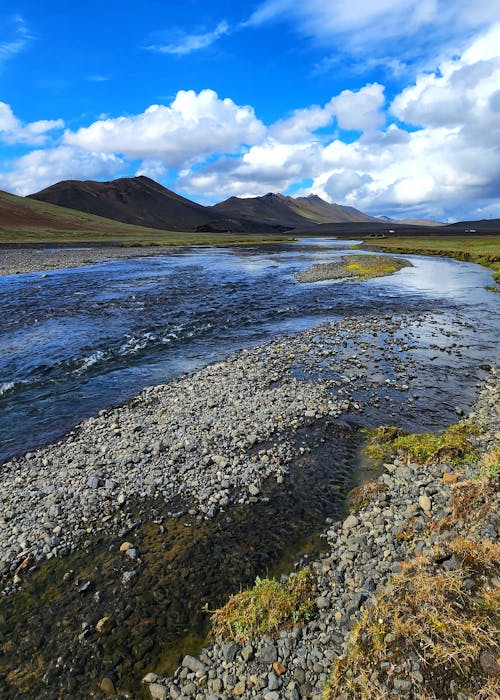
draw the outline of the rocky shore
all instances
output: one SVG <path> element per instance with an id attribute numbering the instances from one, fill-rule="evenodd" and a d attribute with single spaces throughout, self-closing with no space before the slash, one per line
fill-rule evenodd
<path id="1" fill-rule="evenodd" d="M 380 315 L 344 318 L 240 352 L 227 360 L 143 392 L 123 406 L 104 411 L 81 424 L 60 441 L 8 461 L 0 467 L 0 570 L 5 604 L 12 600 L 15 612 L 31 598 L 26 585 L 41 567 L 73 557 L 76 570 L 57 567 L 58 590 L 51 590 L 46 567 L 33 590 L 46 602 L 48 623 L 63 609 L 71 587 L 77 613 L 73 630 L 65 613 L 52 631 L 41 626 L 37 644 L 49 634 L 58 639 L 56 658 L 34 686 L 22 686 L 27 671 L 2 674 L 9 666 L 7 641 L 0 673 L 0 688 L 15 694 L 18 687 L 46 688 L 47 694 L 25 690 L 25 697 L 50 697 L 69 687 L 73 697 L 85 697 L 90 686 L 94 697 L 133 697 L 114 669 L 128 664 L 138 683 L 154 645 L 150 637 L 151 612 L 144 613 L 134 581 L 141 581 L 141 545 L 135 546 L 135 529 L 141 518 L 155 531 L 154 565 L 162 555 L 167 520 L 170 533 L 199 530 L 198 537 L 206 537 L 202 525 L 229 516 L 216 527 L 231 527 L 231 508 L 256 508 L 268 500 L 269 488 L 286 491 L 292 464 L 306 448 L 295 437 L 327 420 L 349 429 L 401 420 L 407 415 L 412 423 L 418 414 L 418 375 L 425 357 L 418 357 L 419 333 L 432 333 L 434 353 L 449 353 L 449 317 L 428 313 L 416 315 Z M 448 513 L 450 487 L 442 481 L 451 465 L 437 464 L 426 468 L 397 461 L 388 465 L 372 502 L 339 524 L 329 520 L 323 539 L 329 550 L 312 566 L 318 577 L 315 618 L 303 628 L 296 627 L 275 638 L 217 642 L 198 657 L 187 656 L 173 678 L 148 673 L 143 688 L 154 698 L 204 698 L 224 700 L 234 697 L 274 700 L 318 697 L 330 675 L 332 660 L 343 652 L 350 628 L 362 609 L 400 568 L 411 546 L 397 538 L 403 524 L 411 518 L 418 536 L 413 540 L 416 552 L 426 551 L 447 533 L 429 533 L 425 524 Z M 488 431 L 479 440 L 498 442 L 498 373 L 493 375 L 478 404 L 477 415 Z M 97 539 L 124 562 L 107 570 L 108 591 L 95 564 L 74 559 Z M 393 697 L 425 697 L 411 692 L 424 672 L 412 659 L 410 666 L 391 671 Z M 125 650 L 128 619 L 145 628 L 129 659 L 115 653 L 117 632 Z M 89 680 L 87 670 L 98 663 L 110 672 Z M 154 568 L 147 579 L 155 598 Z M 172 510 L 167 513 L 153 509 L 160 502 Z M 70 652 L 59 656 L 67 638 Z M 168 601 L 168 588 L 160 600 Z"/>
<path id="2" fill-rule="evenodd" d="M 412 402 L 408 381 L 415 375 L 410 346 L 413 330 L 425 318 L 383 317 L 348 318 L 338 323 L 328 324 L 240 353 L 227 360 L 161 386 L 149 388 L 122 407 L 107 410 L 81 424 L 60 441 L 5 463 L 0 470 L 0 575 L 13 575 L 19 567 L 67 554 L 101 528 L 120 529 L 127 520 L 126 509 L 131 499 L 159 497 L 184 504 L 180 511 L 209 518 L 231 503 L 247 503 L 260 497 L 262 484 L 271 478 L 282 484 L 286 478 L 287 464 L 294 454 L 290 439 L 300 427 L 324 417 L 338 418 L 379 406 L 384 413 L 392 404 L 391 392 Z"/>
<path id="3" fill-rule="evenodd" d="M 113 246 L 91 246 L 83 243 L 81 247 L 59 246 L 55 244 L 47 244 L 46 246 L 26 247 L 0 247 L 0 275 L 8 275 L 50 271 L 100 263 L 112 260 L 138 258 L 172 254 L 172 247 L 162 246 L 127 247 Z"/>
<path id="4" fill-rule="evenodd" d="M 500 667 L 491 653 L 484 650 L 477 658 L 477 678 L 468 679 L 469 683 L 479 694 L 466 692 L 454 678 L 451 659 L 440 667 L 438 679 L 434 678 L 425 650 L 399 658 L 389 655 L 373 671 L 370 682 L 353 676 L 349 666 L 343 671 L 354 681 L 345 683 L 346 692 L 325 691 L 335 659 L 341 659 L 349 650 L 351 630 L 366 609 L 373 605 L 381 591 L 386 591 L 389 580 L 417 557 L 429 557 L 435 570 L 442 573 L 457 572 L 466 562 L 448 548 L 457 537 L 469 537 L 478 545 L 498 543 L 499 511 L 498 476 L 490 474 L 491 484 L 478 489 L 478 468 L 476 464 L 457 467 L 451 461 L 439 461 L 423 466 L 399 457 L 384 465 L 385 469 L 373 488 L 367 503 L 340 522 L 332 525 L 324 533 L 329 549 L 311 566 L 317 576 L 316 617 L 304 626 L 282 631 L 278 636 L 247 640 L 242 643 L 220 640 L 205 648 L 199 657 L 186 656 L 173 678 L 161 678 L 151 672 L 144 679 L 154 700 L 228 700 L 235 697 L 269 700 L 289 700 L 331 698 L 431 698 L 467 700 L 498 697 Z M 481 454 L 490 453 L 500 446 L 500 370 L 492 372 L 477 401 L 474 412 L 468 416 L 484 431 L 474 440 Z M 452 490 L 462 487 L 472 488 L 476 485 L 474 509 L 459 506 Z M 494 574 L 481 580 L 487 590 L 498 588 L 500 582 Z M 395 630 L 389 623 L 385 637 Z M 491 646 L 498 649 L 498 640 L 491 639 Z M 473 587 L 473 579 L 468 577 L 469 588 Z"/>

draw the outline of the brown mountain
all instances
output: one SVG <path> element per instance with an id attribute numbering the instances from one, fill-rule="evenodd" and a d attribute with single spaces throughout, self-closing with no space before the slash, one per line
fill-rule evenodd
<path id="1" fill-rule="evenodd" d="M 60 182 L 29 196 L 30 198 L 131 224 L 167 230 L 192 230 L 208 221 L 206 208 L 179 195 L 144 176 L 131 178 L 123 178 L 106 182 L 68 180 Z"/>
<path id="2" fill-rule="evenodd" d="M 16 241 L 18 237 L 28 241 L 49 240 L 57 239 L 58 234 L 63 241 L 68 236 L 74 240 L 143 239 L 147 237 L 152 238 L 158 232 L 153 230 L 121 223 L 117 221 L 27 198 L 8 193 L 0 190 L 0 241 Z"/>
<path id="3" fill-rule="evenodd" d="M 232 197 L 212 207 L 214 211 L 227 216 L 233 216 L 237 215 L 270 223 L 280 223 L 287 226 L 294 227 L 324 223 L 365 222 L 372 222 L 377 220 L 352 207 L 328 203 L 316 195 L 296 198 L 280 194 L 269 193 L 263 196 L 251 198 L 244 198 Z"/>
<path id="4" fill-rule="evenodd" d="M 131 178 L 122 178 L 106 182 L 70 180 L 57 183 L 39 192 L 27 197 L 134 225 L 174 231 L 247 232 L 273 232 L 286 230 L 287 226 L 278 221 L 276 223 L 250 220 L 235 214 L 219 212 L 212 207 L 206 207 L 179 195 L 144 175 Z"/>

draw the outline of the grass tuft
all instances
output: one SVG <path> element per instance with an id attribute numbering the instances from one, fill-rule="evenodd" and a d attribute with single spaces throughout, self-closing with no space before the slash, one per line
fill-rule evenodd
<path id="1" fill-rule="evenodd" d="M 367 448 L 367 453 L 370 457 L 382 460 L 396 454 L 400 455 L 418 464 L 428 464 L 432 462 L 450 461 L 456 464 L 476 461 L 478 457 L 478 451 L 470 440 L 471 436 L 478 434 L 480 428 L 467 422 L 460 422 L 450 427 L 437 436 L 431 433 L 418 434 L 420 433 L 411 434 L 391 426 L 385 426 L 368 432 L 371 440 Z"/>
<path id="2" fill-rule="evenodd" d="M 335 662 L 331 679 L 324 693 L 324 700 L 344 699 L 375 700 L 397 696 L 397 689 L 393 695 L 387 694 L 398 667 L 405 668 L 409 659 L 418 660 L 425 683 L 410 675 L 404 676 L 411 682 L 413 694 L 421 698 L 424 688 L 429 698 L 451 697 L 450 684 L 461 689 L 465 696 L 491 698 L 500 690 L 500 680 L 488 675 L 479 662 L 482 654 L 497 655 L 500 648 L 498 631 L 499 627 L 500 593 L 492 581 L 500 563 L 500 544 L 489 542 L 480 543 L 465 539 L 457 539 L 452 543 L 448 555 L 455 554 L 461 562 L 461 567 L 454 571 L 444 571 L 428 558 L 420 557 L 405 566 L 402 572 L 394 577 L 390 586 L 378 596 L 373 607 L 367 610 L 352 633 L 346 654 Z"/>
<path id="3" fill-rule="evenodd" d="M 350 511 L 353 512 L 358 511 L 370 502 L 380 494 L 388 490 L 387 486 L 376 481 L 369 481 L 351 490 L 349 494 L 350 504 Z"/>
<path id="4" fill-rule="evenodd" d="M 284 585 L 273 579 L 257 579 L 254 587 L 232 596 L 225 605 L 212 615 L 212 634 L 217 638 L 232 639 L 239 642 L 268 634 L 275 635 L 280 631 L 297 624 L 305 623 L 313 617 L 315 611 L 316 577 L 310 569 L 305 569 L 289 577 Z"/>

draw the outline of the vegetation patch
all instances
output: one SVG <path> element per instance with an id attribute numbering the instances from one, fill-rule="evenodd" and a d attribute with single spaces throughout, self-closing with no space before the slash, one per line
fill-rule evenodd
<path id="1" fill-rule="evenodd" d="M 369 481 L 353 489 L 348 495 L 350 502 L 350 511 L 353 512 L 358 511 L 366 505 L 380 494 L 388 490 L 387 486 L 376 481 Z"/>
<path id="2" fill-rule="evenodd" d="M 430 433 L 408 433 L 393 426 L 385 426 L 366 432 L 370 437 L 370 442 L 367 447 L 367 452 L 369 456 L 375 459 L 383 460 L 395 455 L 399 455 L 419 464 L 448 461 L 457 464 L 476 461 L 478 457 L 478 450 L 472 443 L 470 438 L 479 433 L 479 427 L 464 421 L 451 426 L 444 431 L 437 435 Z"/>
<path id="3" fill-rule="evenodd" d="M 497 234 L 468 236 L 467 237 L 453 236 L 433 236 L 428 238 L 416 237 L 395 237 L 378 240 L 376 244 L 369 241 L 361 247 L 371 250 L 382 250 L 387 252 L 404 253 L 450 257 L 461 261 L 472 262 L 494 269 L 493 278 L 496 285 L 487 287 L 492 291 L 500 291 L 500 236 Z"/>
<path id="4" fill-rule="evenodd" d="M 346 654 L 335 662 L 331 679 L 324 693 L 324 700 L 345 699 L 374 700 L 398 697 L 398 678 L 403 678 L 411 684 L 411 695 L 429 699 L 455 696 L 457 691 L 468 697 L 482 699 L 498 697 L 500 681 L 494 670 L 498 668 L 495 659 L 500 649 L 499 636 L 500 592 L 493 582 L 500 563 L 500 546 L 496 543 L 457 539 L 450 546 L 446 556 L 456 555 L 461 566 L 455 571 L 443 571 L 437 562 L 421 556 L 405 566 L 403 570 L 377 598 L 374 606 L 366 611 L 352 633 Z M 420 670 L 412 671 L 408 666 L 416 663 Z"/>
<path id="5" fill-rule="evenodd" d="M 315 614 L 316 577 L 310 569 L 305 569 L 293 575 L 283 584 L 273 579 L 257 579 L 254 587 L 232 596 L 225 605 L 214 613 L 211 618 L 213 635 L 217 638 L 231 639 L 241 642 L 268 634 L 275 635 L 280 631 L 309 621 Z"/>
<path id="6" fill-rule="evenodd" d="M 386 256 L 366 255 L 351 255 L 342 257 L 339 261 L 330 263 L 318 264 L 313 265 L 303 271 L 296 273 L 295 277 L 300 282 L 314 282 L 341 279 L 363 280 L 373 278 L 390 275 L 405 267 L 412 267 L 411 263 L 406 260 Z"/>

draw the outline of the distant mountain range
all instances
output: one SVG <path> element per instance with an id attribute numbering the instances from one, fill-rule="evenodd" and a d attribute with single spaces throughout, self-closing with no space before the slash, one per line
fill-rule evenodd
<path id="1" fill-rule="evenodd" d="M 271 193 L 259 197 L 243 198 L 232 197 L 214 206 L 204 206 L 179 195 L 147 177 L 141 176 L 105 182 L 83 181 L 63 181 L 26 198 L 0 191 L 0 242 L 20 240 L 29 241 L 57 240 L 56 236 L 61 232 L 61 240 L 83 241 L 87 240 L 137 242 L 159 240 L 160 232 L 217 232 L 272 234 L 286 233 L 294 235 L 336 236 L 340 238 L 375 238 L 383 236 L 425 236 L 434 235 L 428 227 L 437 223 L 424 220 L 398 221 L 384 217 L 372 217 L 354 208 L 328 203 L 317 196 L 295 197 Z M 500 232 L 500 220 L 466 221 L 439 227 L 439 235 L 469 235 Z"/>
<path id="2" fill-rule="evenodd" d="M 250 198 L 233 197 L 213 206 L 204 206 L 179 195 L 146 176 L 131 177 L 105 182 L 68 180 L 60 182 L 29 196 L 29 198 L 130 224 L 174 231 L 188 231 L 275 232 L 322 223 L 373 222 L 378 220 L 353 208 L 329 203 L 315 195 L 294 198 L 280 194 L 270 193 L 260 197 Z"/>

